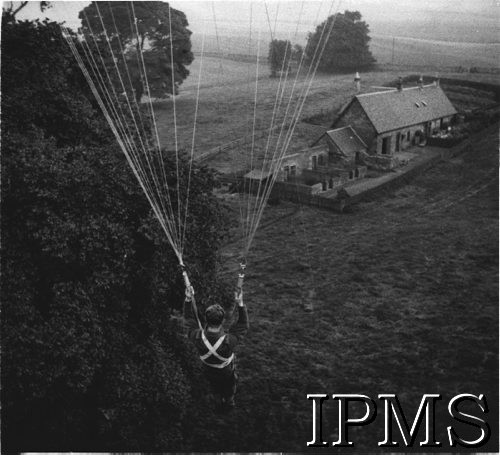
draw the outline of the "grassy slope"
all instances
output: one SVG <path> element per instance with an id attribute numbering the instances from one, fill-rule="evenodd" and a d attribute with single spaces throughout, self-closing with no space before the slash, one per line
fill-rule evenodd
<path id="1" fill-rule="evenodd" d="M 490 131 L 486 139 L 478 143 L 473 153 L 433 169 L 387 199 L 357 206 L 351 214 L 341 215 L 286 203 L 268 208 L 251 253 L 246 293 L 252 320 L 252 329 L 238 359 L 241 379 L 237 410 L 231 415 L 214 417 L 208 408 L 193 414 L 193 449 L 207 451 L 304 450 L 311 433 L 310 403 L 305 399 L 307 393 L 364 393 L 375 397 L 379 393 L 399 393 L 402 404 L 414 412 L 422 393 L 441 393 L 450 397 L 460 392 L 485 393 L 491 407 L 495 407 L 498 330 L 498 275 L 498 232 L 497 157 L 498 141 L 496 131 Z M 200 152 L 244 136 L 247 128 L 248 101 L 254 94 L 247 86 L 246 68 L 239 62 L 224 61 L 224 85 L 220 87 L 219 59 L 206 58 L 201 92 L 196 146 Z M 353 95 L 352 75 L 320 76 L 314 83 L 303 115 L 339 107 Z M 186 82 L 176 105 L 179 118 L 179 144 L 190 144 L 196 97 L 197 70 L 192 68 L 192 75 Z M 259 84 L 258 117 L 264 125 L 271 119 L 273 97 L 278 83 L 264 75 Z M 374 449 L 383 432 L 379 422 L 353 434 L 359 448 Z M 164 103 L 158 117 L 163 143 L 173 143 L 172 103 Z M 363 84 L 380 86 L 405 72 L 363 73 Z M 331 441 L 336 427 L 333 408 L 329 410 L 324 433 Z M 226 252 L 229 269 L 236 265 L 237 250 L 231 244 Z M 212 162 L 220 168 L 232 167 L 231 157 L 220 156 Z M 313 313 L 303 312 L 303 302 L 313 295 Z M 466 95 L 461 104 L 471 104 Z M 438 420 L 441 431 L 446 424 Z"/>
<path id="2" fill-rule="evenodd" d="M 219 436 L 209 441 L 194 429 L 193 438 L 200 441 L 204 450 L 304 450 L 312 432 L 310 404 L 306 399 L 306 393 L 364 393 L 376 398 L 378 393 L 397 393 L 412 420 L 422 393 L 442 393 L 445 399 L 438 405 L 437 420 L 438 439 L 445 443 L 443 414 L 449 398 L 459 393 L 485 393 L 493 416 L 496 412 L 498 375 L 498 191 L 497 162 L 498 136 L 496 126 L 480 136 L 472 151 L 449 162 L 442 163 L 385 199 L 356 206 L 352 213 L 341 215 L 285 203 L 267 209 L 266 218 L 253 247 L 245 293 L 251 316 L 251 331 L 239 354 L 241 386 L 238 396 L 238 409 L 231 415 L 203 423 Z M 374 450 L 383 435 L 382 416 L 373 425 L 351 432 L 358 449 Z M 336 426 L 336 411 L 326 405 L 325 438 L 333 441 Z M 302 304 L 313 294 L 313 313 L 304 312 Z"/>

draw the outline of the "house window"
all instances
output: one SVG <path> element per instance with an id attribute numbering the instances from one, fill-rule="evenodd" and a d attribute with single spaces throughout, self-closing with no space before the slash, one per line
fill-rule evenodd
<path id="1" fill-rule="evenodd" d="M 333 187 L 333 178 L 330 178 L 329 181 L 329 185 L 328 185 L 331 190 Z"/>
<path id="2" fill-rule="evenodd" d="M 322 181 L 321 184 L 322 182 L 322 191 L 326 191 L 327 187 L 327 185 L 326 181 Z"/>
<path id="3" fill-rule="evenodd" d="M 295 177 L 296 175 L 296 167 L 297 166 L 294 165 L 290 166 L 290 175 L 291 177 Z"/>
<path id="4" fill-rule="evenodd" d="M 319 155 L 318 158 L 318 164 L 319 166 L 323 166 L 324 164 L 324 157 L 323 155 Z"/>
<path id="5" fill-rule="evenodd" d="M 285 166 L 284 169 L 285 176 L 285 180 L 286 182 L 289 178 L 290 170 L 289 166 Z"/>
<path id="6" fill-rule="evenodd" d="M 317 156 L 313 155 L 315 156 L 312 156 L 312 169 L 315 170 L 317 169 Z"/>
<path id="7" fill-rule="evenodd" d="M 357 167 L 355 170 L 355 177 L 358 178 L 359 176 L 359 170 Z"/>
<path id="8" fill-rule="evenodd" d="M 354 176 L 354 174 L 352 170 L 349 172 L 349 180 L 352 180 Z"/>
<path id="9" fill-rule="evenodd" d="M 406 137 L 407 141 L 410 141 L 410 131 L 408 131 L 407 134 L 407 139 Z"/>

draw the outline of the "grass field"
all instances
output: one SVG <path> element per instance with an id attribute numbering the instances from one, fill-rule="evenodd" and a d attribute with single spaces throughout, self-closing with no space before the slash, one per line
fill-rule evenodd
<path id="1" fill-rule="evenodd" d="M 380 33 L 371 33 L 370 50 L 378 62 L 382 64 L 391 62 L 402 65 L 426 66 L 440 68 L 457 66 L 461 65 L 465 67 L 474 66 L 500 68 L 498 32 L 489 34 L 495 38 L 497 42 L 466 42 L 467 36 L 460 36 L 456 29 L 453 34 L 462 41 L 443 39 L 432 39 L 432 33 L 426 36 L 410 37 L 413 35 L 397 36 L 405 31 L 379 27 Z M 227 54 L 248 54 L 248 37 L 221 36 L 218 43 L 214 35 L 206 38 L 205 51 L 218 53 L 220 44 L 220 52 Z M 201 37 L 197 35 L 192 36 L 194 50 L 201 51 Z M 260 45 L 262 54 L 267 56 L 267 51 L 269 39 L 262 39 Z M 300 41 L 305 43 L 308 38 L 304 35 Z M 256 55 L 256 45 L 254 44 L 253 54 Z M 394 38 L 394 60 L 393 57 L 393 36 Z"/>
<path id="2" fill-rule="evenodd" d="M 203 60 L 197 58 L 190 67 L 191 74 L 181 87 L 181 92 L 175 101 L 175 107 L 177 123 L 177 141 L 179 148 L 190 151 L 193 143 L 193 131 L 197 100 L 198 77 L 201 64 L 202 71 L 194 145 L 195 156 L 214 148 L 251 134 L 253 127 L 254 105 L 257 68 L 256 63 L 248 63 L 206 56 Z M 334 75 L 317 74 L 309 89 L 308 96 L 303 108 L 301 118 L 310 116 L 322 111 L 336 111 L 355 94 L 352 74 Z M 260 65 L 255 110 L 257 131 L 268 128 L 271 124 L 279 79 L 269 79 L 267 66 Z M 163 146 L 173 149 L 175 144 L 174 105 L 172 99 L 155 104 L 160 140 Z M 405 76 L 416 72 L 410 68 L 362 73 L 362 87 L 365 91 L 374 86 L 379 86 L 395 80 L 399 76 Z M 278 122 L 283 119 L 295 78 L 295 74 L 288 80 L 281 107 L 276 114 Z M 288 117 L 297 105 L 297 99 L 305 85 L 305 78 L 302 74 L 297 80 Z M 290 152 L 295 147 L 301 148 L 304 144 L 298 133 L 291 142 Z M 474 80 L 491 80 L 492 74 L 474 74 Z M 467 77 L 462 73 L 441 72 L 441 77 Z"/>
<path id="3" fill-rule="evenodd" d="M 445 425 L 446 400 L 460 393 L 485 393 L 493 419 L 498 413 L 498 173 L 498 124 L 478 136 L 473 150 L 448 162 L 444 162 L 384 199 L 356 205 L 350 213 L 343 215 L 287 203 L 268 207 L 251 253 L 245 289 L 251 320 L 251 331 L 239 354 L 238 364 L 241 378 L 237 409 L 230 415 L 215 417 L 220 439 L 206 440 L 195 429 L 193 435 L 207 451 L 304 450 L 312 432 L 311 403 L 305 399 L 308 393 L 363 393 L 375 398 L 380 393 L 397 393 L 403 406 L 413 417 L 423 393 L 438 393 L 444 395 L 436 414 L 438 440 L 446 444 Z M 351 431 L 358 450 L 374 450 L 383 436 L 382 420 L 375 424 Z M 332 442 L 337 428 L 335 408 L 325 406 L 324 438 Z M 227 267 L 232 268 L 237 252 L 232 245 L 226 249 Z M 208 416 L 206 422 L 198 422 L 194 428 L 215 427 Z M 304 303 L 312 303 L 313 312 L 304 311 Z"/>
<path id="4" fill-rule="evenodd" d="M 393 36 L 373 35 L 370 44 L 370 49 L 379 63 L 392 63 L 402 65 L 409 65 L 434 67 L 438 69 L 444 67 L 463 66 L 468 68 L 474 66 L 500 68 L 499 56 L 500 50 L 500 43 L 478 43 L 456 42 L 400 37 L 394 37 L 394 57 L 393 53 Z"/>

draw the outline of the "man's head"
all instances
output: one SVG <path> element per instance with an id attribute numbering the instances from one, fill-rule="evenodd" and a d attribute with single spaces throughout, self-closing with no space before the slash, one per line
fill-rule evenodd
<path id="1" fill-rule="evenodd" d="M 219 327 L 222 323 L 224 318 L 225 312 L 221 305 L 215 304 L 208 307 L 205 312 L 205 317 L 207 324 L 211 327 Z"/>

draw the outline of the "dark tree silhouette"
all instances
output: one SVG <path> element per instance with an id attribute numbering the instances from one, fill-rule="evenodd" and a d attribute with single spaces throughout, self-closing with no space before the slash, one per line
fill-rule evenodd
<path id="1" fill-rule="evenodd" d="M 309 62 L 316 62 L 321 50 L 324 45 L 324 50 L 318 66 L 319 70 L 328 72 L 343 71 L 349 71 L 359 69 L 365 69 L 370 67 L 375 63 L 375 59 L 369 49 L 369 27 L 367 23 L 361 20 L 361 14 L 357 11 L 352 12 L 347 10 L 343 13 L 340 13 L 329 17 L 326 21 L 316 27 L 315 32 L 309 34 L 305 52 Z M 332 24 L 334 20 L 332 31 L 328 38 L 328 32 Z M 316 48 L 318 50 L 315 57 Z"/>
<path id="2" fill-rule="evenodd" d="M 131 2 L 118 2 L 93 2 L 79 13 L 79 17 L 82 21 L 82 29 L 86 36 L 92 36 L 103 42 L 106 32 L 110 39 L 114 55 L 122 66 L 126 64 L 132 76 L 136 99 L 140 101 L 145 89 L 145 80 L 141 74 L 142 66 L 140 54 L 144 56 L 147 78 L 152 96 L 163 97 L 176 92 L 178 87 L 189 74 L 187 67 L 193 61 L 193 57 L 187 18 L 183 12 L 170 7 L 168 3 L 156 1 L 133 2 L 133 12 Z M 172 85 L 172 56 L 173 64 L 174 83 Z M 134 23 L 137 18 L 137 29 Z M 104 23 L 104 29 L 100 20 Z M 124 55 L 120 52 L 124 49 Z"/>
<path id="3" fill-rule="evenodd" d="M 271 73 L 271 77 L 276 77 L 278 71 L 286 71 L 292 55 L 292 46 L 289 40 L 280 40 L 274 39 L 270 44 L 269 48 L 269 52 L 268 59 Z"/>

